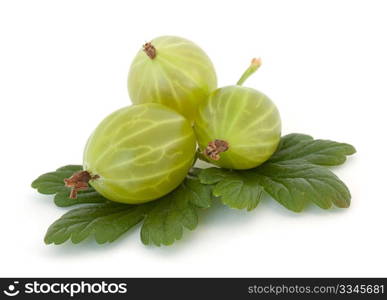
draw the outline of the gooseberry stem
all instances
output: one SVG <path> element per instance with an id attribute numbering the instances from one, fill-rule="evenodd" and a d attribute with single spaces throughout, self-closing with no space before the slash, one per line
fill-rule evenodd
<path id="1" fill-rule="evenodd" d="M 90 180 L 94 180 L 99 178 L 99 175 L 92 175 L 87 171 L 80 171 L 76 172 L 69 178 L 64 179 L 65 185 L 66 187 L 70 187 L 71 191 L 69 197 L 71 199 L 76 199 L 78 191 L 84 190 L 88 189 L 89 185 L 88 184 Z"/>
<path id="2" fill-rule="evenodd" d="M 253 58 L 250 65 L 242 75 L 240 79 L 238 80 L 237 85 L 242 86 L 245 81 L 248 78 L 260 67 L 262 63 L 260 58 Z"/>

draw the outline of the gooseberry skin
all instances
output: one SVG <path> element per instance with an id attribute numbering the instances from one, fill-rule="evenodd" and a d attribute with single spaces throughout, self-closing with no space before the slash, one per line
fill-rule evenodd
<path id="1" fill-rule="evenodd" d="M 157 102 L 165 105 L 179 112 L 192 122 L 194 120 L 197 110 L 199 104 L 206 99 L 211 92 L 217 87 L 217 79 L 214 67 L 211 61 L 204 51 L 191 41 L 175 36 L 162 36 L 152 40 L 150 44 L 154 46 L 156 53 L 154 59 L 150 58 L 143 49 L 138 52 L 131 65 L 128 78 L 128 89 L 131 100 L 135 104 L 153 102 Z"/>
<path id="2" fill-rule="evenodd" d="M 198 114 L 194 127 L 200 150 L 203 151 L 211 141 L 218 140 L 222 140 L 228 142 L 228 150 L 219 154 L 220 160 L 210 160 L 210 162 L 223 168 L 236 169 L 248 169 L 256 167 L 264 162 L 273 154 L 277 147 L 280 140 L 281 132 L 281 120 L 278 110 L 273 102 L 264 94 L 254 89 L 240 86 L 227 86 L 216 90 L 211 94 L 207 101 L 199 107 Z"/>
<path id="3" fill-rule="evenodd" d="M 153 103 L 125 107 L 112 113 L 102 121 L 92 134 L 88 141 L 84 151 L 83 168 L 92 175 L 97 175 L 98 179 L 88 182 L 101 194 L 112 201 L 135 204 L 151 201 L 163 196 L 177 187 L 184 179 L 193 163 L 196 149 L 196 142 L 194 133 L 189 121 L 176 112 L 162 105 Z"/>

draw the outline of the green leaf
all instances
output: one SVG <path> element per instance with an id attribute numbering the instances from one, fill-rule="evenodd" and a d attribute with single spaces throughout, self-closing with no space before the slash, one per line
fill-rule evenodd
<path id="1" fill-rule="evenodd" d="M 194 230 L 197 226 L 198 222 L 197 207 L 204 208 L 208 208 L 211 204 L 211 187 L 202 184 L 195 178 L 186 178 L 184 182 L 175 190 L 169 194 L 156 201 L 151 203 L 153 207 L 146 216 L 141 231 L 141 239 L 144 244 L 154 244 L 158 246 L 163 245 L 170 245 L 182 238 L 184 228 Z"/>
<path id="2" fill-rule="evenodd" d="M 220 198 L 223 203 L 231 208 L 242 209 L 246 209 L 249 211 L 255 208 L 259 203 L 263 193 L 263 189 L 259 184 L 255 172 L 249 170 L 243 171 L 234 171 L 217 168 L 203 169 L 199 175 L 199 177 L 202 183 L 207 184 L 215 184 L 213 191 L 213 195 Z"/>
<path id="3" fill-rule="evenodd" d="M 46 194 L 55 194 L 54 201 L 55 204 L 60 207 L 66 207 L 74 205 L 82 204 L 95 203 L 103 203 L 109 201 L 97 192 L 90 186 L 87 190 L 83 191 L 79 191 L 76 199 L 69 198 L 70 192 L 70 188 L 66 187 L 64 183 L 64 179 L 72 176 L 76 172 L 82 170 L 82 166 L 78 165 L 68 165 L 57 169 L 56 171 L 44 174 L 40 176 L 32 182 L 32 187 L 37 189 L 39 193 Z"/>
<path id="4" fill-rule="evenodd" d="M 86 206 L 69 211 L 56 221 L 49 227 L 44 240 L 46 244 L 61 244 L 70 239 L 75 244 L 85 240 L 88 236 L 93 235 L 98 244 L 101 244 L 114 241 L 131 228 L 140 222 L 144 217 L 149 206 L 145 205 L 131 205 L 109 202 L 108 203 Z"/>
<path id="5" fill-rule="evenodd" d="M 354 147 L 348 144 L 325 140 L 314 140 L 311 136 L 300 134 L 290 134 L 282 137 L 279 148 L 270 159 L 259 167 L 248 170 L 229 170 L 217 168 L 212 168 L 201 170 L 198 175 L 200 180 L 203 184 L 214 184 L 213 195 L 219 197 L 222 202 L 232 208 L 246 209 L 251 210 L 257 206 L 264 191 L 281 204 L 292 211 L 299 212 L 303 210 L 308 203 L 312 202 L 323 209 L 327 209 L 334 205 L 342 208 L 349 207 L 351 196 L 349 190 L 340 179 L 324 166 L 332 166 L 344 163 L 347 156 L 355 153 Z"/>
<path id="6" fill-rule="evenodd" d="M 55 204 L 60 207 L 66 207 L 74 205 L 82 204 L 95 203 L 104 203 L 109 201 L 109 200 L 105 198 L 97 192 L 96 192 L 94 188 L 90 187 L 88 189 L 83 191 L 79 191 L 76 199 L 73 199 L 69 198 L 70 193 L 70 189 L 66 188 L 65 190 L 60 191 L 55 194 L 54 201 Z"/>
<path id="7" fill-rule="evenodd" d="M 31 186 L 36 189 L 37 189 L 39 193 L 46 194 L 54 194 L 58 192 L 62 192 L 68 190 L 64 184 L 64 179 L 70 177 L 74 173 L 78 171 L 82 170 L 82 166 L 78 165 L 68 165 L 63 167 L 59 168 L 54 172 L 47 173 L 40 176 L 32 182 Z"/>
<path id="8" fill-rule="evenodd" d="M 283 162 L 271 163 L 267 163 L 255 169 L 255 172 L 259 183 L 267 193 L 281 204 L 290 210 L 297 212 L 302 211 L 308 202 L 312 202 L 324 209 L 330 208 L 333 204 L 338 207 L 344 208 L 349 207 L 351 195 L 348 189 L 343 182 L 328 169 L 324 167 L 315 165 L 302 160 L 292 160 Z"/>
<path id="9" fill-rule="evenodd" d="M 281 138 L 280 144 L 275 154 L 270 158 L 268 162 L 275 162 L 299 159 L 318 165 L 329 166 L 333 166 L 343 164 L 346 160 L 346 156 L 354 154 L 356 151 L 354 147 L 345 143 L 340 143 L 328 140 L 323 140 L 319 139 L 315 140 L 310 136 L 302 134 L 290 134 Z"/>
<path id="10" fill-rule="evenodd" d="M 179 195 L 181 197 L 185 197 L 188 202 L 199 208 L 210 208 L 212 204 L 212 188 L 210 185 L 206 185 L 202 184 L 198 178 L 193 178 L 189 177 L 180 185 L 182 190 Z"/>
<path id="11" fill-rule="evenodd" d="M 131 205 L 112 202 L 99 195 L 93 188 L 80 192 L 77 199 L 68 199 L 68 191 L 59 191 L 55 197 L 55 201 L 58 206 L 66 206 L 85 203 L 99 203 L 74 209 L 65 214 L 50 226 L 45 237 L 45 243 L 61 244 L 68 240 L 78 243 L 90 236 L 94 236 L 95 240 L 101 244 L 114 241 L 127 231 L 146 217 L 141 233 L 142 240 L 145 244 L 168 245 L 181 238 L 183 233 L 183 227 L 192 230 L 196 228 L 198 220 L 197 208 L 207 208 L 211 206 L 211 185 L 202 185 L 196 177 L 189 177 L 173 192 L 156 201 L 138 205 Z"/>

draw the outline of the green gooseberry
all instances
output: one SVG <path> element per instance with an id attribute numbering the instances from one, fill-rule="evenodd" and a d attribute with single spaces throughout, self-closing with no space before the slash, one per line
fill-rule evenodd
<path id="1" fill-rule="evenodd" d="M 272 101 L 264 94 L 254 89 L 242 86 L 243 82 L 253 73 L 258 69 L 261 64 L 261 59 L 253 59 L 252 63 L 242 76 L 236 85 L 219 88 L 212 92 L 208 99 L 199 106 L 197 118 L 196 117 L 194 128 L 201 153 L 205 160 L 224 168 L 237 169 L 249 169 L 258 166 L 267 160 L 275 151 L 279 143 L 281 134 L 281 121 L 278 109 Z"/>
<path id="2" fill-rule="evenodd" d="M 131 100 L 134 104 L 138 104 L 152 102 L 157 102 L 165 105 L 177 111 L 186 117 L 188 120 L 193 121 L 196 115 L 198 105 L 205 100 L 208 96 L 217 86 L 217 79 L 213 64 L 204 51 L 192 42 L 186 39 L 174 36 L 162 36 L 154 39 L 144 45 L 142 49 L 138 52 L 131 65 L 128 77 L 128 89 Z"/>
<path id="3" fill-rule="evenodd" d="M 101 122 L 91 135 L 84 150 L 83 171 L 76 173 L 70 178 L 66 180 L 66 185 L 72 188 L 72 198 L 76 197 L 77 191 L 87 188 L 88 183 L 98 192 L 109 200 L 131 204 L 144 203 L 161 197 L 172 191 L 183 181 L 194 161 L 196 146 L 195 136 L 190 122 L 173 110 L 160 104 L 154 103 L 149 103 L 126 107 L 112 113 Z"/>

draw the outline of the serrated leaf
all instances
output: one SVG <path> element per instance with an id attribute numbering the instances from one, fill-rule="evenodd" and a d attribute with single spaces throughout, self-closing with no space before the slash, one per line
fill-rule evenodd
<path id="1" fill-rule="evenodd" d="M 205 169 L 199 172 L 200 181 L 205 184 L 215 184 L 213 194 L 219 197 L 223 203 L 233 208 L 243 208 L 252 209 L 257 206 L 263 190 L 285 207 L 296 212 L 302 211 L 308 202 L 312 202 L 322 208 L 327 209 L 333 205 L 344 208 L 349 206 L 351 196 L 349 190 L 341 180 L 328 169 L 324 167 L 342 164 L 346 160 L 346 156 L 355 153 L 354 147 L 348 144 L 325 140 L 315 140 L 310 136 L 302 134 L 290 134 L 283 137 L 276 152 L 267 162 L 256 168 L 248 170 L 228 170 L 217 168 Z"/>
<path id="2" fill-rule="evenodd" d="M 84 203 L 96 203 L 100 201 L 105 203 L 86 206 L 71 210 L 56 221 L 50 226 L 45 237 L 45 243 L 61 244 L 68 240 L 78 243 L 93 235 L 95 239 L 100 244 L 114 241 L 127 231 L 146 217 L 147 219 L 142 228 L 141 235 L 145 244 L 168 245 L 181 238 L 183 233 L 183 227 L 192 230 L 197 226 L 198 218 L 196 208 L 208 208 L 211 204 L 211 185 L 202 185 L 196 177 L 189 177 L 173 192 L 156 201 L 138 205 L 131 205 L 112 202 L 102 197 L 91 188 L 78 194 L 78 199 L 69 199 L 67 191 L 59 191 L 54 198 L 58 206 L 66 206 Z"/>
<path id="3" fill-rule="evenodd" d="M 243 171 L 234 171 L 217 168 L 208 168 L 210 169 L 205 169 L 200 172 L 199 177 L 202 183 L 207 184 L 215 184 L 213 191 L 213 195 L 220 198 L 223 203 L 231 208 L 242 209 L 246 209 L 249 211 L 255 208 L 259 203 L 263 193 L 263 188 L 258 184 L 258 180 L 255 173 L 249 170 Z"/>
<path id="4" fill-rule="evenodd" d="M 102 203 L 109 201 L 93 189 L 91 186 L 86 190 L 84 191 L 79 191 L 76 199 L 70 199 L 69 196 L 70 192 L 70 188 L 66 187 L 64 183 L 64 179 L 68 178 L 78 171 L 82 170 L 82 166 L 78 165 L 68 165 L 63 167 L 58 168 L 56 171 L 44 174 L 40 176 L 32 183 L 32 187 L 37 189 L 39 193 L 46 194 L 55 194 L 54 198 L 54 202 L 57 206 L 62 207 L 66 207 L 79 204 Z"/>
<path id="5" fill-rule="evenodd" d="M 70 189 L 66 189 L 62 191 L 60 191 L 55 194 L 54 201 L 55 204 L 60 207 L 66 207 L 74 205 L 83 204 L 100 203 L 104 203 L 109 201 L 97 192 L 96 192 L 94 188 L 90 187 L 88 189 L 83 191 L 79 191 L 76 199 L 69 198 L 70 193 Z"/>
<path id="6" fill-rule="evenodd" d="M 184 228 L 191 230 L 196 229 L 198 222 L 197 207 L 208 208 L 211 204 L 211 194 L 210 187 L 203 185 L 195 178 L 187 178 L 175 191 L 152 203 L 153 207 L 146 216 L 144 223 L 141 229 L 141 239 L 144 244 L 154 244 L 158 246 L 163 245 L 170 245 L 182 238 Z"/>
<path id="7" fill-rule="evenodd" d="M 182 182 L 182 187 L 183 192 L 179 193 L 181 197 L 186 197 L 189 202 L 195 206 L 199 208 L 209 208 L 212 204 L 212 186 L 202 184 L 198 178 L 189 178 Z"/>
<path id="8" fill-rule="evenodd" d="M 101 244 L 114 241 L 131 228 L 140 222 L 144 217 L 146 212 L 150 207 L 147 205 L 131 205 L 109 202 L 108 203 L 86 206 L 69 211 L 56 221 L 49 227 L 44 240 L 46 244 L 61 244 L 70 239 L 75 244 L 84 240 L 90 236 L 94 236 L 97 243 Z"/>
<path id="9" fill-rule="evenodd" d="M 338 207 L 344 208 L 349 207 L 351 195 L 348 189 L 342 181 L 328 169 L 321 166 L 314 165 L 305 161 L 299 160 L 292 160 L 283 162 L 267 163 L 255 169 L 255 172 L 259 183 L 267 193 L 281 204 L 292 211 L 299 212 L 303 210 L 308 202 L 312 202 L 324 209 L 330 208 L 333 204 Z"/>
<path id="10" fill-rule="evenodd" d="M 353 146 L 345 143 L 340 143 L 328 140 L 323 140 L 319 139 L 315 140 L 310 136 L 302 134 L 290 134 L 281 138 L 281 140 L 278 149 L 268 162 L 277 162 L 297 159 L 298 160 L 303 160 L 317 165 L 328 166 L 333 166 L 343 164 L 346 160 L 346 156 L 354 154 L 356 151 Z"/>
<path id="11" fill-rule="evenodd" d="M 47 173 L 40 176 L 32 182 L 31 186 L 36 189 L 37 189 L 39 193 L 46 194 L 54 194 L 58 192 L 62 192 L 68 190 L 64 185 L 64 179 L 70 177 L 74 173 L 78 171 L 82 170 L 82 166 L 78 165 L 68 165 L 57 169 L 56 171 Z"/>

